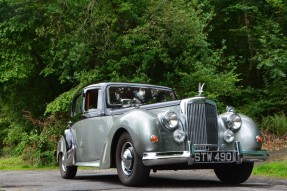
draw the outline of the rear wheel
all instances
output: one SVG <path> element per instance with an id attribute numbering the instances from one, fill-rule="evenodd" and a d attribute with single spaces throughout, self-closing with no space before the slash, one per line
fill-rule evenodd
<path id="1" fill-rule="evenodd" d="M 150 170 L 150 169 L 143 164 L 140 156 L 136 153 L 133 142 L 131 139 L 130 135 L 127 133 L 123 133 L 125 134 L 122 134 L 118 142 L 116 150 L 116 162 L 117 170 L 119 178 L 124 185 L 129 186 L 140 186 L 147 182 L 149 176 Z"/>
<path id="2" fill-rule="evenodd" d="M 59 156 L 59 166 L 60 172 L 62 177 L 66 179 L 70 179 L 74 178 L 77 172 L 77 166 L 66 166 L 64 163 L 65 158 L 64 157 L 63 153 L 62 152 Z"/>
<path id="3" fill-rule="evenodd" d="M 228 164 L 220 166 L 214 169 L 214 171 L 216 175 L 221 181 L 221 182 L 226 183 L 237 184 L 245 182 L 250 176 L 252 172 L 254 164 L 253 162 L 249 162 L 251 163 L 233 164 Z"/>

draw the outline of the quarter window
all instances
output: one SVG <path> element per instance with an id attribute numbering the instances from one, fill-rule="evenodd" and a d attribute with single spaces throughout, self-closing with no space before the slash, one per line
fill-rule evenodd
<path id="1" fill-rule="evenodd" d="M 80 94 L 73 100 L 72 109 L 72 116 L 75 116 L 80 115 L 84 112 L 82 111 L 83 105 L 83 98 L 82 94 Z"/>

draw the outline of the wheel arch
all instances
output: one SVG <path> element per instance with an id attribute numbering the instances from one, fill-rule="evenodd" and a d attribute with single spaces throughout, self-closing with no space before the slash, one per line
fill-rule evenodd
<path id="1" fill-rule="evenodd" d="M 129 132 L 125 129 L 121 127 L 121 128 L 118 129 L 114 135 L 113 138 L 111 145 L 110 160 L 111 158 L 110 164 L 111 162 L 110 166 L 111 168 L 115 168 L 116 166 L 116 150 L 117 144 L 119 140 L 119 139 L 123 133 L 127 132 L 127 133 Z"/>
<path id="2" fill-rule="evenodd" d="M 107 136 L 112 138 L 111 144 L 110 157 L 111 161 L 110 162 L 110 167 L 115 167 L 115 155 L 117 143 L 120 137 L 124 132 L 128 133 L 133 141 L 135 149 L 138 155 L 142 158 L 143 152 L 153 150 L 157 148 L 159 144 L 155 144 L 150 141 L 150 136 L 155 135 L 160 136 L 159 129 L 159 123 L 156 123 L 158 119 L 156 115 L 150 112 L 143 110 L 134 110 L 123 115 L 114 125 L 111 132 L 113 132 L 111 136 Z"/>
<path id="3" fill-rule="evenodd" d="M 150 136 L 155 135 L 160 136 L 159 129 L 159 123 L 155 120 L 158 120 L 156 115 L 150 112 L 143 110 L 137 109 L 129 112 L 120 117 L 115 121 L 108 134 L 101 160 L 100 168 L 102 169 L 115 167 L 115 158 L 116 146 L 118 141 L 120 137 L 124 132 L 128 133 L 133 141 L 135 149 L 137 153 L 141 158 L 143 156 L 143 152 L 155 150 L 159 145 L 155 144 L 150 141 Z"/>

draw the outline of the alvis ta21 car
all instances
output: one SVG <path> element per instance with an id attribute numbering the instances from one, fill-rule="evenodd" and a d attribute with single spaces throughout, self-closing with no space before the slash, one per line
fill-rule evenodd
<path id="1" fill-rule="evenodd" d="M 62 178 L 75 178 L 78 166 L 93 166 L 102 169 L 117 168 L 119 178 L 124 185 L 131 186 L 142 186 L 148 179 L 151 169 L 155 172 L 159 170 L 204 169 L 214 169 L 215 174 L 223 183 L 241 183 L 249 179 L 255 161 L 265 161 L 268 157 L 267 151 L 262 149 L 263 137 L 254 121 L 245 115 L 235 113 L 234 107 L 227 107 L 227 112 L 219 115 L 217 111 L 216 103 L 201 95 L 203 86 L 199 85 L 199 95 L 188 99 L 177 100 L 174 91 L 167 87 L 143 84 L 123 83 L 101 83 L 87 86 L 76 93 L 72 101 L 71 112 L 71 119 L 66 130 L 59 140 L 57 150 L 57 158 Z"/>

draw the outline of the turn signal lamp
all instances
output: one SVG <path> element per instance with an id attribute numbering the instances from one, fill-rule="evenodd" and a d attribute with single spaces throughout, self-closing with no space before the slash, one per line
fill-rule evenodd
<path id="1" fill-rule="evenodd" d="M 256 137 L 256 142 L 259 143 L 263 142 L 263 137 L 258 135 Z"/>
<path id="2" fill-rule="evenodd" d="M 156 135 L 152 135 L 150 139 L 152 140 L 150 141 L 154 143 L 158 142 L 158 137 Z"/>

